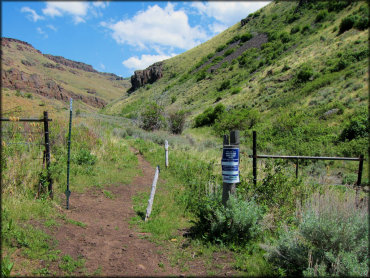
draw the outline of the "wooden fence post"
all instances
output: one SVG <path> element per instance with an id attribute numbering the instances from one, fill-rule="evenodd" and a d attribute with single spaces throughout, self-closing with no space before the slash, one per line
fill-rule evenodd
<path id="1" fill-rule="evenodd" d="M 225 207 L 229 198 L 230 194 L 234 195 L 236 191 L 236 184 L 239 183 L 239 163 L 240 159 L 239 146 L 240 142 L 239 135 L 239 131 L 235 130 L 230 132 L 230 143 L 228 142 L 229 138 L 226 134 L 224 137 L 224 141 L 222 163 L 222 167 L 223 181 L 224 179 L 223 185 L 222 202 Z"/>
<path id="2" fill-rule="evenodd" d="M 49 194 L 52 199 L 53 199 L 52 181 L 51 177 L 50 168 L 50 146 L 49 137 L 48 118 L 48 112 L 46 111 L 43 112 L 44 116 L 44 123 L 45 143 L 45 153 L 47 173 L 48 187 Z"/>
<path id="3" fill-rule="evenodd" d="M 147 221 L 151 213 L 152 209 L 153 201 L 154 201 L 154 197 L 156 189 L 156 186 L 159 174 L 159 166 L 157 166 L 156 169 L 155 174 L 152 185 L 150 197 L 148 201 L 148 204 L 146 212 L 145 221 Z"/>
<path id="4" fill-rule="evenodd" d="M 357 186 L 361 186 L 362 176 L 363 168 L 363 164 L 364 156 L 362 153 L 359 158 L 359 168 L 358 173 Z"/>
<path id="5" fill-rule="evenodd" d="M 255 187 L 257 184 L 257 136 L 256 131 L 253 131 L 253 181 Z"/>
<path id="6" fill-rule="evenodd" d="M 168 142 L 169 141 L 165 140 L 165 165 L 167 169 L 169 165 L 168 156 L 168 146 L 169 148 Z"/>
<path id="7" fill-rule="evenodd" d="M 359 204 L 359 191 L 361 184 L 362 178 L 363 164 L 364 156 L 361 154 L 359 158 L 359 162 L 358 177 L 356 185 L 356 194 L 355 198 L 356 208 L 358 208 Z"/>

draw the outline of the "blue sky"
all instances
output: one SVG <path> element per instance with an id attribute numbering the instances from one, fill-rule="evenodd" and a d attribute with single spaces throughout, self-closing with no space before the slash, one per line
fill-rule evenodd
<path id="1" fill-rule="evenodd" d="M 157 61 L 163 60 L 184 52 L 209 39 L 246 17 L 250 13 L 255 11 L 268 4 L 268 2 L 245 1 L 229 2 L 214 1 L 206 2 L 195 1 L 181 2 L 177 1 L 171 2 L 108 1 L 48 2 L 22 2 L 2 1 L 2 36 L 26 41 L 45 54 L 50 54 L 89 64 L 99 71 L 114 73 L 123 77 L 128 77 L 132 75 L 134 70 L 143 69 Z"/>

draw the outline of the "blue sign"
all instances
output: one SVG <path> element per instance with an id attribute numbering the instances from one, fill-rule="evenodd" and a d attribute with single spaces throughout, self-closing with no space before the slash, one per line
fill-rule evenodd
<path id="1" fill-rule="evenodd" d="M 228 183 L 236 183 L 240 182 L 239 175 L 239 148 L 224 148 L 223 151 L 221 163 L 222 167 L 222 170 L 223 182 Z"/>

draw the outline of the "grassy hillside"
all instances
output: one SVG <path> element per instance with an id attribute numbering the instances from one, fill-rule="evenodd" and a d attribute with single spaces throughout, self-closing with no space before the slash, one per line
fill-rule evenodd
<path id="1" fill-rule="evenodd" d="M 286 150 L 298 154 L 357 155 L 361 152 L 367 153 L 367 140 L 333 149 L 326 147 L 331 144 L 342 145 L 337 139 L 352 119 L 360 115 L 366 120 L 368 100 L 368 32 L 367 28 L 368 8 L 365 2 L 321 2 L 303 1 L 301 6 L 296 2 L 276 1 L 247 17 L 249 21 L 242 27 L 240 22 L 208 41 L 180 55 L 165 61 L 163 78 L 154 83 L 141 88 L 129 96 L 113 103 L 104 109 L 106 113 L 125 116 L 131 118 L 139 118 L 142 110 L 150 102 L 155 102 L 164 108 L 165 113 L 182 109 L 187 112 L 187 127 L 194 126 L 194 118 L 206 109 L 222 103 L 230 114 L 241 112 L 247 114 L 252 110 L 257 119 L 252 127 L 262 134 L 261 149 L 270 150 L 274 144 L 282 151 Z M 269 42 L 259 45 L 255 40 L 263 35 L 267 36 Z M 246 50 L 237 56 L 239 48 L 245 48 L 248 43 L 255 47 Z M 251 126 L 247 124 L 248 128 L 241 128 L 248 136 Z M 348 16 L 353 25 L 347 27 L 343 21 L 348 21 Z M 296 143 L 289 141 L 287 137 L 292 138 Z M 309 145 L 303 142 L 312 139 Z M 347 151 L 355 147 L 356 151 Z M 221 129 L 218 134 L 225 131 Z"/>
<path id="2" fill-rule="evenodd" d="M 130 85 L 128 80 L 119 77 L 113 74 L 101 73 L 94 70 L 91 66 L 59 57 L 60 63 L 51 56 L 44 55 L 27 43 L 13 39 L 2 38 L 2 61 L 3 87 L 9 87 L 4 78 L 5 72 L 13 69 L 18 71 L 26 76 L 36 76 L 38 84 L 22 84 L 25 78 L 17 81 L 20 87 L 25 87 L 17 91 L 25 93 L 34 93 L 39 89 L 37 85 L 42 86 L 46 83 L 53 81 L 56 85 L 67 91 L 82 97 L 82 103 L 86 103 L 91 106 L 85 99 L 97 97 L 107 103 L 125 94 Z M 49 98 L 55 98 L 51 87 Z M 44 90 L 48 91 L 48 87 Z"/>

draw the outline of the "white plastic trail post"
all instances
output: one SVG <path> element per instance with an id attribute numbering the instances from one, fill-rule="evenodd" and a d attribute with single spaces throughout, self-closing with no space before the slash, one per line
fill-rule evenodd
<path id="1" fill-rule="evenodd" d="M 169 141 L 165 140 L 165 163 L 166 169 L 169 165 L 168 156 L 168 146 L 169 148 L 168 142 Z"/>
<path id="2" fill-rule="evenodd" d="M 152 209 L 153 201 L 154 201 L 154 197 L 156 189 L 156 186 L 159 174 L 159 166 L 157 166 L 156 169 L 155 175 L 153 180 L 151 192 L 150 197 L 148 201 L 148 206 L 146 212 L 145 221 L 147 221 L 151 213 Z"/>

